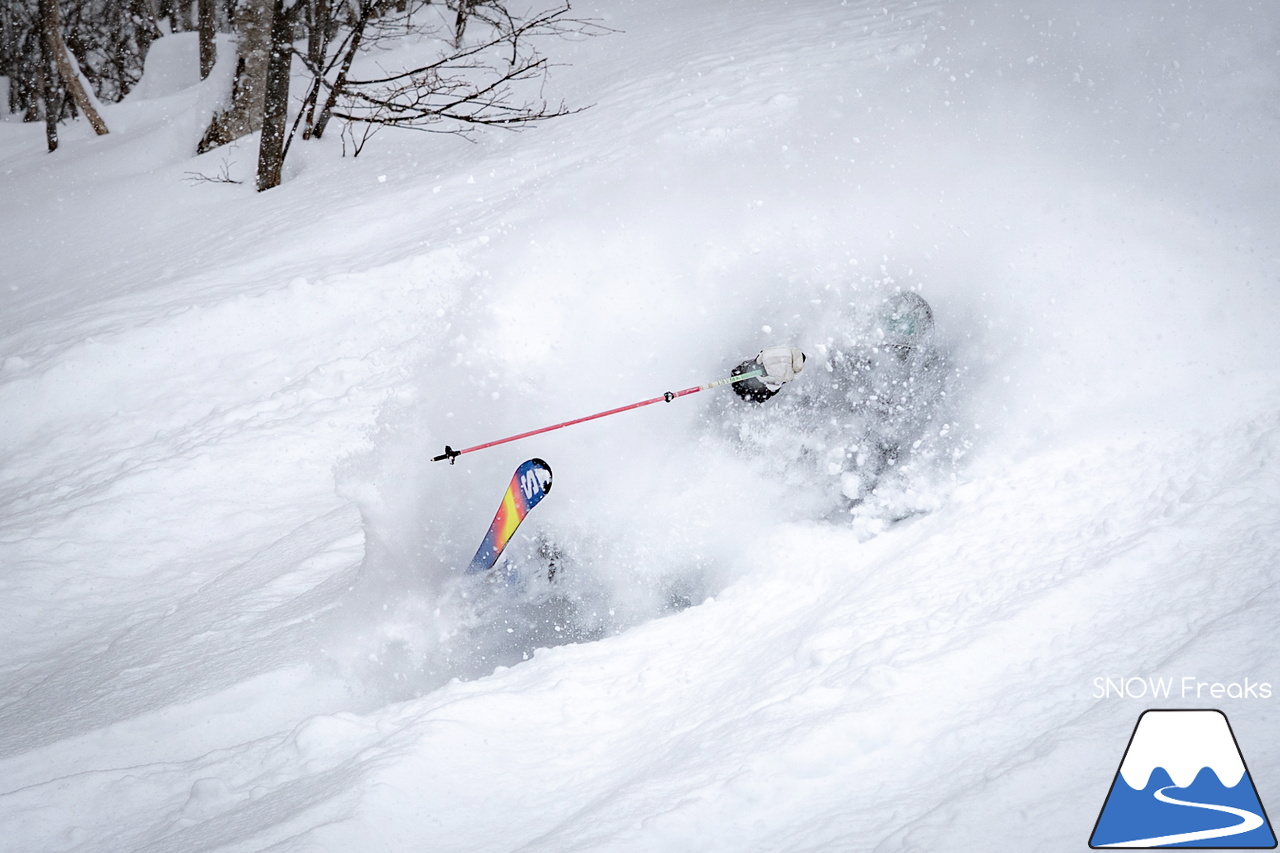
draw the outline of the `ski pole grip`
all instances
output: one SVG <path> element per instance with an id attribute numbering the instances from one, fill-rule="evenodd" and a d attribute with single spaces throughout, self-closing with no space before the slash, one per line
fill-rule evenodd
<path id="1" fill-rule="evenodd" d="M 448 459 L 451 465 L 453 464 L 457 457 L 461 455 L 461 451 L 455 451 L 450 446 L 446 445 L 443 453 L 431 459 L 432 462 L 442 461 Z"/>

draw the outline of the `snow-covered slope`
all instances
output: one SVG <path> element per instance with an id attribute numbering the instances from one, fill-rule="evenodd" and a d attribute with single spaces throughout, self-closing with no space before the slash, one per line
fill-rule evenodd
<path id="1" fill-rule="evenodd" d="M 1094 679 L 1153 675 L 1280 684 L 1274 637 L 1280 625 L 1280 346 L 1271 321 L 1280 305 L 1276 141 L 1280 13 L 1267 4 L 738 3 L 602 2 L 574 6 L 618 32 L 558 46 L 551 88 L 589 110 L 538 129 L 476 140 L 382 133 L 353 161 L 334 139 L 295 148 L 280 189 L 190 181 L 191 173 L 247 179 L 256 156 L 251 139 L 195 159 L 190 154 L 230 68 L 199 84 L 182 70 L 195 46 L 181 34 L 160 41 L 139 92 L 107 110 L 108 137 L 70 126 L 56 155 L 43 153 L 41 127 L 0 120 L 0 602 L 0 844 L 15 850 L 1066 850 L 1083 848 L 1137 715 L 1146 706 L 1205 707 L 1209 697 L 1097 698 Z M 812 382 L 833 329 L 893 288 L 917 289 L 934 305 L 939 340 L 962 373 L 946 427 L 959 454 L 905 482 L 931 511 L 892 525 L 837 518 L 806 496 L 823 486 L 787 477 L 725 436 L 728 391 L 710 392 L 434 465 L 432 454 L 716 379 L 767 343 L 792 342 L 813 353 Z M 556 488 L 521 530 L 515 557 L 554 545 L 566 564 L 556 580 L 497 597 L 458 581 L 516 463 L 536 454 L 555 467 Z M 1264 804 L 1280 793 L 1277 699 L 1222 699 Z"/>

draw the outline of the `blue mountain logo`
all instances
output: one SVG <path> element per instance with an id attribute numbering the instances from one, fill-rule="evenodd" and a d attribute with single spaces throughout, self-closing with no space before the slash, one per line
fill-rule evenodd
<path id="1" fill-rule="evenodd" d="M 1276 849 L 1277 841 L 1226 716 L 1217 710 L 1147 710 L 1140 716 L 1089 841 L 1090 848 L 1159 848 Z"/>

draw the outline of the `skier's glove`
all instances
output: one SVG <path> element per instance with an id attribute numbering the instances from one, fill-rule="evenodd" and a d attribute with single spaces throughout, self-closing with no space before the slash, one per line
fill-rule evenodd
<path id="1" fill-rule="evenodd" d="M 756 362 L 764 368 L 765 373 L 760 379 L 771 390 L 775 390 L 793 379 L 802 371 L 806 358 L 799 348 L 784 346 L 774 346 L 763 350 L 756 356 Z"/>

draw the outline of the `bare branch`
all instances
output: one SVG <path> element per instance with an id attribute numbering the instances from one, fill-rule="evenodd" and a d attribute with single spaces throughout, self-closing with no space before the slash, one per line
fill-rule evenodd
<path id="1" fill-rule="evenodd" d="M 233 163 L 225 156 L 221 162 L 218 176 L 211 176 L 196 172 L 185 172 L 184 181 L 190 185 L 194 185 L 202 183 L 213 183 L 242 184 L 243 182 L 230 177 L 230 169 Z"/>
<path id="2" fill-rule="evenodd" d="M 449 7 L 488 28 L 481 37 L 463 45 L 458 28 L 450 47 L 430 62 L 379 76 L 358 78 L 349 75 L 356 53 L 390 36 L 397 25 L 365 17 L 355 22 L 338 77 L 330 83 L 322 73 L 308 96 L 312 105 L 318 101 L 320 88 L 328 91 L 323 117 L 330 116 L 367 127 L 361 136 L 344 131 L 344 151 L 349 140 L 357 156 L 376 127 L 397 127 L 436 133 L 466 135 L 480 126 L 512 129 L 580 112 L 586 107 L 570 108 L 563 102 L 552 104 L 539 96 L 552 64 L 537 49 L 538 42 L 549 37 L 595 36 L 611 31 L 589 20 L 570 18 L 568 3 L 521 18 L 512 15 L 501 1 L 471 2 L 461 0 Z M 318 121 L 316 136 L 323 127 Z"/>

